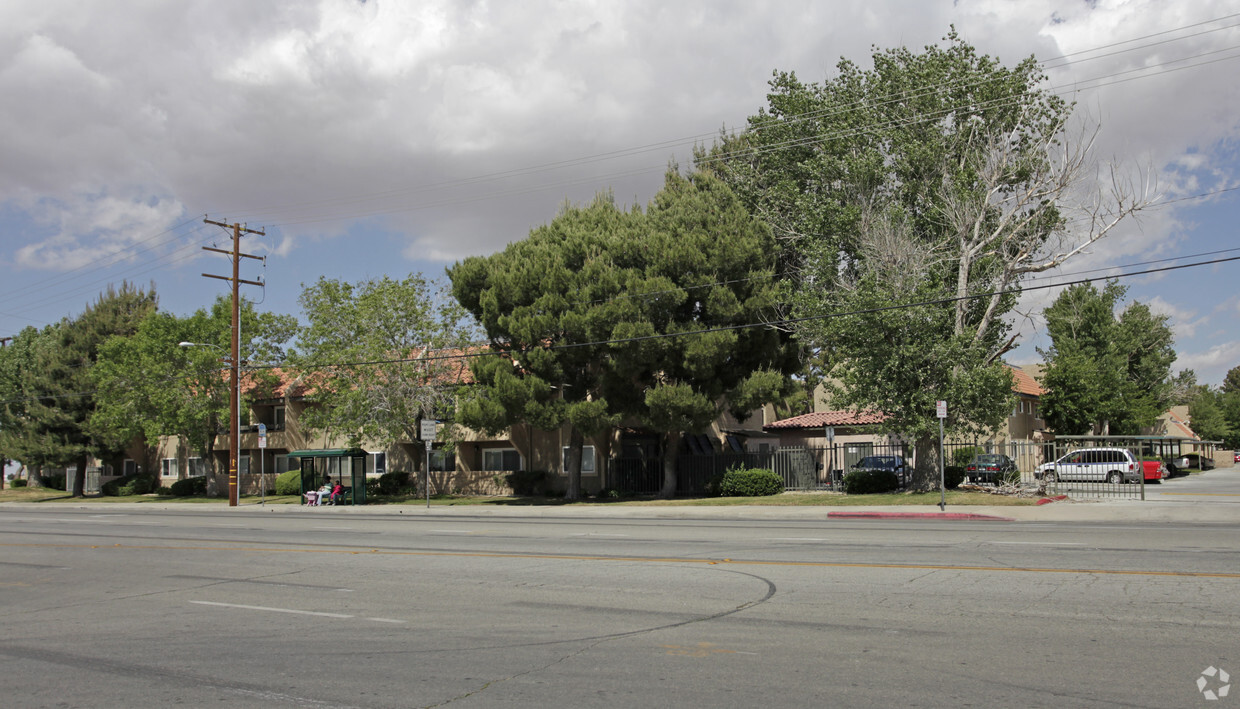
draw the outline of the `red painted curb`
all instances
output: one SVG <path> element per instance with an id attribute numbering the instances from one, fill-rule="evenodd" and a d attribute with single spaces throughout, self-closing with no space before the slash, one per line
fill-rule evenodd
<path id="1" fill-rule="evenodd" d="M 1016 521 L 1012 518 L 972 513 L 894 512 L 873 512 L 859 511 L 855 512 L 841 511 L 833 511 L 828 513 L 828 518 L 861 519 L 937 519 L 960 520 L 1005 521 Z"/>
<path id="2" fill-rule="evenodd" d="M 1041 498 L 1034 503 L 1037 505 L 1042 505 L 1057 501 L 1061 501 L 1067 499 L 1067 495 L 1057 495 L 1057 496 Z"/>

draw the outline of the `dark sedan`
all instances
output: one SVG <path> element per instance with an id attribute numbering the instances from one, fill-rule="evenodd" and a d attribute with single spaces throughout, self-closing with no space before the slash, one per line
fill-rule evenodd
<path id="1" fill-rule="evenodd" d="M 865 456 L 852 466 L 852 470 L 862 471 L 877 470 L 886 470 L 894 472 L 900 482 L 904 485 L 906 468 L 904 459 L 900 456 L 883 455 L 879 456 Z"/>
<path id="2" fill-rule="evenodd" d="M 966 476 L 970 482 L 983 483 L 994 483 L 999 480 L 1019 477 L 1019 472 L 1016 464 L 1010 457 L 1000 454 L 981 454 L 974 457 L 972 461 L 965 467 Z"/>

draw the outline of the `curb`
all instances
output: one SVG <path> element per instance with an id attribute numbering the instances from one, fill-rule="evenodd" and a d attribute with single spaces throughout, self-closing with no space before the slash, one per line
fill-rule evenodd
<path id="1" fill-rule="evenodd" d="M 827 517 L 835 519 L 936 519 L 959 520 L 1004 521 L 1008 522 L 1017 521 L 1013 518 L 991 515 L 971 513 L 896 512 L 858 511 L 833 511 L 828 513 Z"/>

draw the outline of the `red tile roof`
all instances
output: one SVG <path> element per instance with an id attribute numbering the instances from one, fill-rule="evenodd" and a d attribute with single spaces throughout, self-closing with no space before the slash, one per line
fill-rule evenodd
<path id="1" fill-rule="evenodd" d="M 1045 393 L 1045 389 L 1039 384 L 1035 378 L 1028 373 L 1017 367 L 1007 365 L 1011 371 L 1013 378 L 1013 390 L 1018 393 L 1033 396 L 1040 396 Z"/>
<path id="2" fill-rule="evenodd" d="M 816 412 L 801 415 L 771 423 L 764 426 L 764 430 L 799 429 L 820 428 L 826 426 L 858 426 L 882 423 L 886 417 L 883 413 L 869 411 L 857 412 L 845 410 L 834 411 Z"/>

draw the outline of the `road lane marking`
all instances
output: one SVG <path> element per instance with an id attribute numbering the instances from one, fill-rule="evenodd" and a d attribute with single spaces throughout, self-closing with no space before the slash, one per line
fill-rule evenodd
<path id="1" fill-rule="evenodd" d="M 1083 574 L 1200 578 L 1240 579 L 1240 573 L 1114 569 L 1023 567 L 935 564 L 742 560 L 728 558 L 603 556 L 489 552 L 473 552 L 330 549 L 259 547 L 124 545 L 119 543 L 110 545 L 25 543 L 0 543 L 0 548 L 38 548 L 89 549 L 105 551 L 143 550 L 224 552 L 228 554 L 243 553 L 332 554 L 460 558 L 522 559 L 643 563 L 674 563 L 704 565 L 775 566 L 794 567 L 911 570 Z"/>
<path id="2" fill-rule="evenodd" d="M 627 538 L 631 535 L 623 534 L 597 533 L 576 533 L 568 535 L 571 537 L 596 537 L 619 538 Z"/>
<path id="3" fill-rule="evenodd" d="M 983 541 L 982 544 L 1001 545 L 1027 545 L 1050 546 L 1085 546 L 1084 543 L 1045 542 L 1030 541 Z"/>
<path id="4" fill-rule="evenodd" d="M 783 537 L 781 538 L 766 538 L 766 541 L 801 541 L 824 542 L 829 541 L 824 538 L 792 537 Z"/>
<path id="5" fill-rule="evenodd" d="M 291 614 L 304 615 L 342 619 L 349 619 L 355 617 L 353 615 L 280 608 L 227 603 L 204 601 L 189 601 L 193 604 L 238 609 L 273 612 Z"/>

